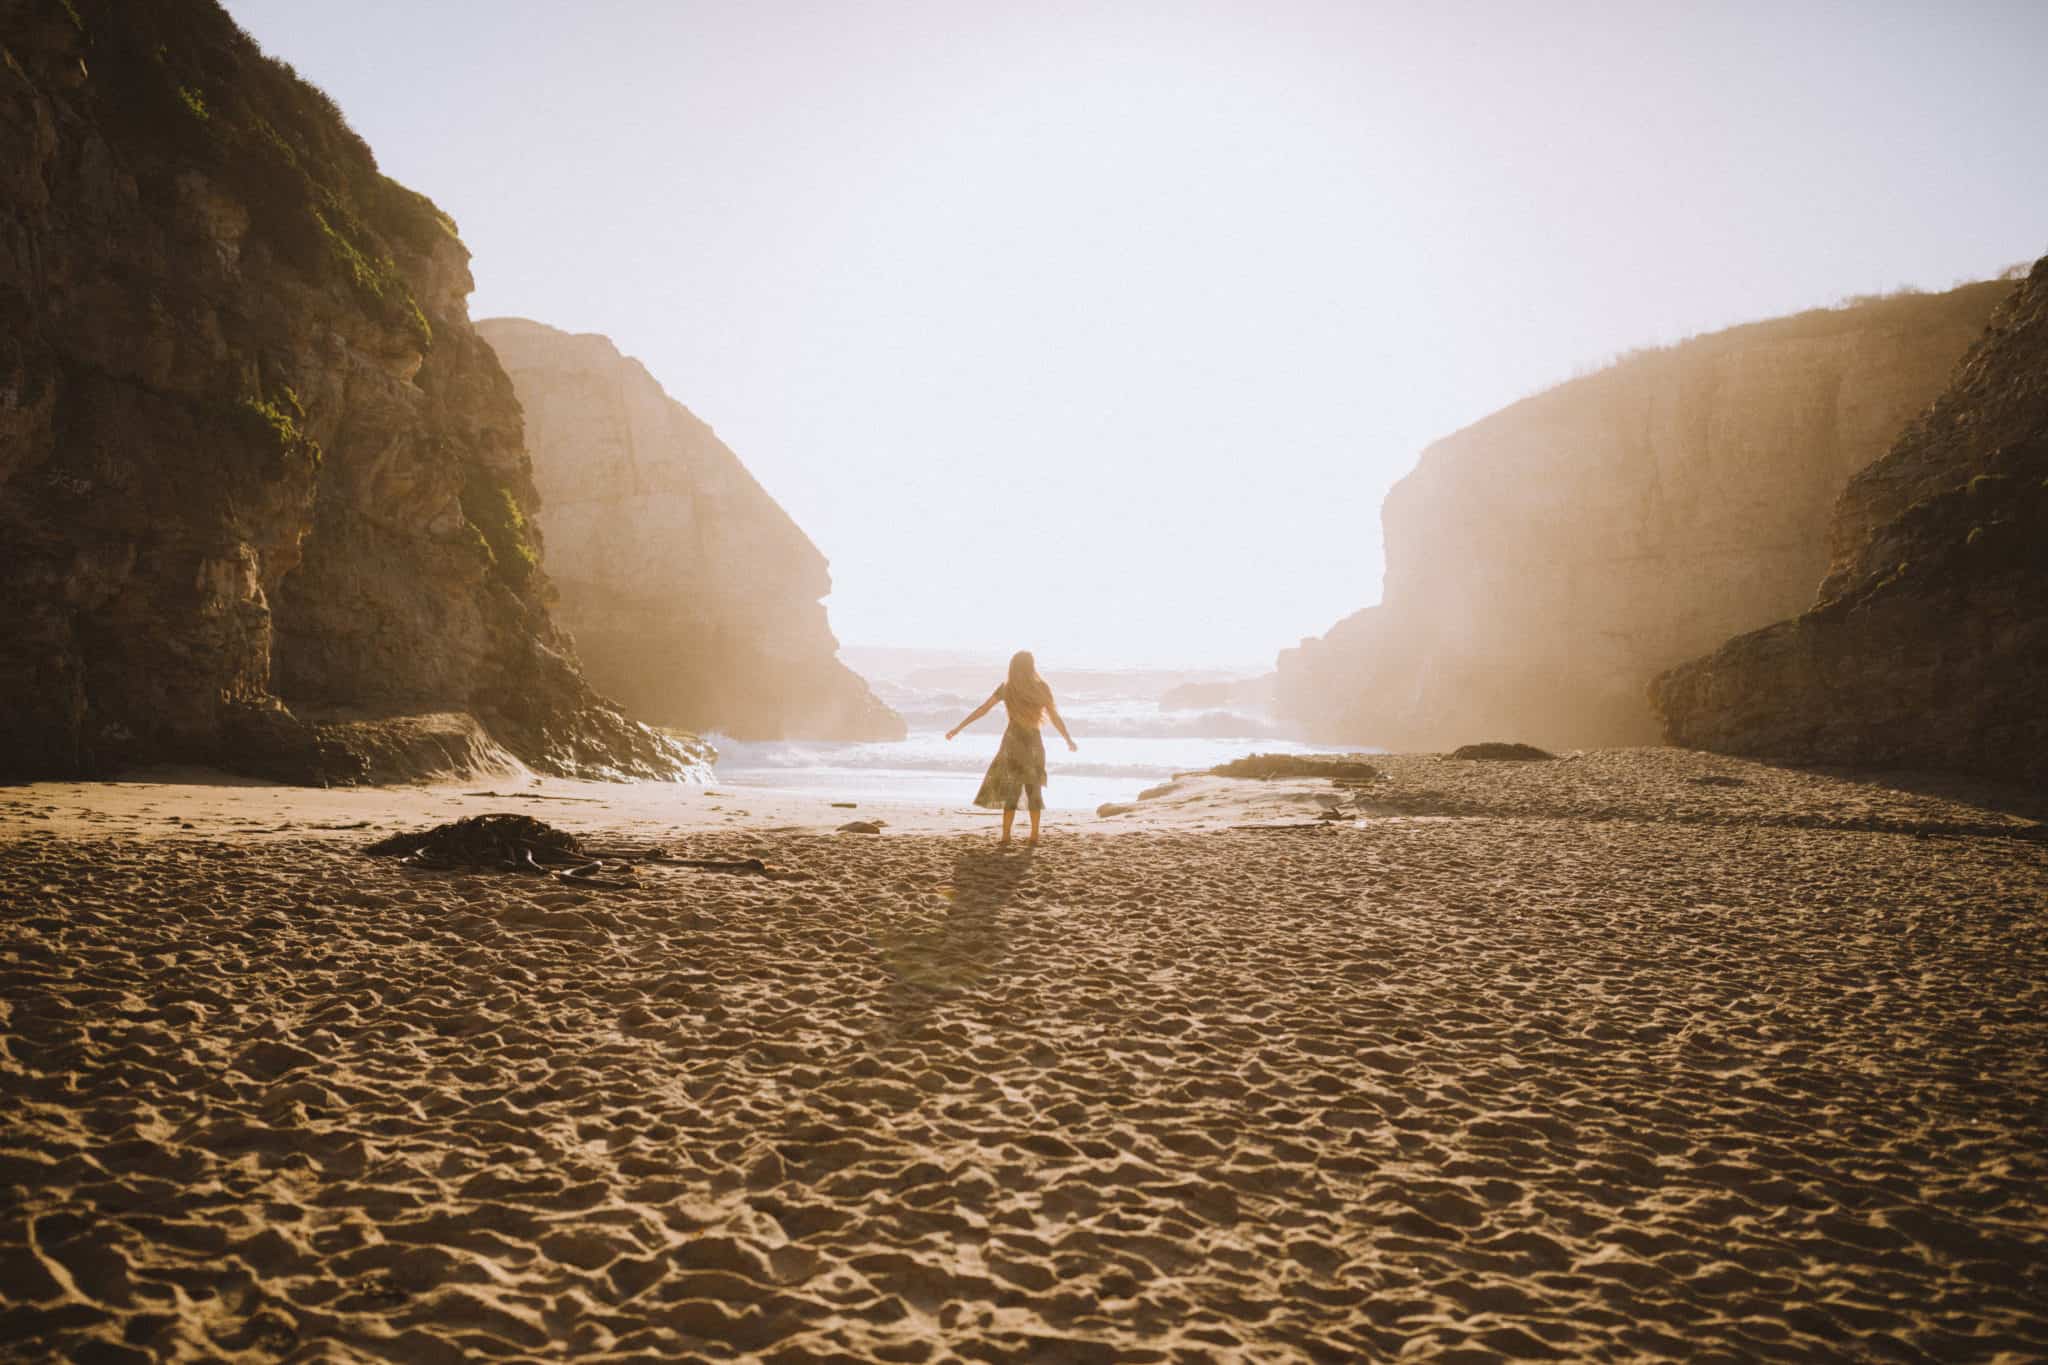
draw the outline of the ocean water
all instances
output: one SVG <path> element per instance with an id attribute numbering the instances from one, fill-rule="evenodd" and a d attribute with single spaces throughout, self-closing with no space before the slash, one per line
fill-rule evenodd
<path id="1" fill-rule="evenodd" d="M 876 680 L 876 691 L 903 715 L 911 731 L 905 741 L 882 743 L 747 743 L 711 735 L 720 752 L 714 785 L 720 788 L 769 788 L 840 800 L 908 803 L 942 809 L 969 808 L 983 773 L 995 753 L 1005 722 L 1001 706 L 950 742 L 943 735 L 982 699 L 894 680 Z M 1059 811 L 1090 811 L 1107 802 L 1125 802 L 1176 773 L 1201 770 L 1252 752 L 1312 753 L 1330 750 L 1282 737 L 1269 717 L 1253 710 L 1193 712 L 1161 710 L 1151 676 L 1143 684 L 1121 689 L 1111 680 L 1087 691 L 1062 689 L 1058 704 L 1080 749 L 1070 754 L 1048 722 L 1044 730 L 1048 763 L 1047 807 Z"/>

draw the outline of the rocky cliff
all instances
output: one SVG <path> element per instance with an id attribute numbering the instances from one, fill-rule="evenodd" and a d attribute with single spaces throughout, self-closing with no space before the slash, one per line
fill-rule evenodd
<path id="1" fill-rule="evenodd" d="M 0 769 L 12 774 L 91 773 L 142 760 L 190 760 L 313 782 L 403 776 L 512 755 L 545 772 L 590 775 L 677 775 L 697 766 L 699 752 L 630 722 L 586 686 L 549 615 L 519 410 L 509 382 L 466 318 L 467 251 L 431 202 L 387 178 L 329 100 L 261 53 L 212 0 L 0 0 L 0 700 Z"/>
<path id="2" fill-rule="evenodd" d="M 1659 731 L 1645 688 L 1659 672 L 1730 636 L 1802 609 L 1826 566 L 1829 507 L 1852 474 L 1882 453 L 1904 424 L 1931 402 L 2009 284 L 1984 283 L 1936 295 L 1901 295 L 1732 329 L 1642 354 L 1518 403 L 1430 447 L 1382 506 L 1387 571 L 1382 601 L 1280 657 L 1278 686 L 1282 717 L 1318 739 L 1430 751 L 1488 738 L 1524 740 L 1549 748 L 1657 742 Z"/>
<path id="3" fill-rule="evenodd" d="M 668 395 L 644 367 L 597 334 L 574 335 L 522 319 L 491 319 L 478 325 L 509 374 L 524 411 L 551 571 L 560 593 L 557 617 L 571 631 L 590 680 L 641 718 L 746 739 L 901 739 L 905 724 L 841 661 L 821 600 L 831 587 L 825 558 L 707 425 Z"/>
<path id="4" fill-rule="evenodd" d="M 1652 694 L 1673 743 L 1788 761 L 1965 771 L 2048 783 L 2048 257 L 2003 304 L 1932 410 L 1906 428 L 1887 454 L 1851 480 L 1839 499 L 1827 540 L 1832 552 L 1816 604 L 1796 617 L 1738 637 L 1658 678 Z"/>

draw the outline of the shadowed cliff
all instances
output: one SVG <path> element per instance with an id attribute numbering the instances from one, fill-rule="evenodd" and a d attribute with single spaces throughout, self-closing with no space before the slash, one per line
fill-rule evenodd
<path id="1" fill-rule="evenodd" d="M 1824 532 L 1833 500 L 1853 473 L 1881 454 L 1903 425 L 1931 402 L 2009 284 L 1991 281 L 1936 295 L 1903 295 L 1747 325 L 1642 354 L 1513 405 L 1430 447 L 1382 506 L 1387 565 L 1383 601 L 1280 656 L 1278 690 L 1282 717 L 1319 740 L 1432 751 L 1483 738 L 1518 738 L 1550 748 L 1655 743 L 1660 732 L 1644 691 L 1657 673 L 1731 635 L 1802 609 L 1828 561 Z"/>
<path id="2" fill-rule="evenodd" d="M 707 425 L 667 394 L 645 368 L 600 335 L 567 333 L 523 319 L 489 319 L 477 325 L 509 373 L 524 411 L 552 574 L 560 592 L 556 616 L 571 633 L 590 680 L 642 719 L 746 739 L 900 740 L 905 725 L 838 657 L 822 599 L 832 587 L 825 558 Z"/>
<path id="3" fill-rule="evenodd" d="M 1743 635 L 1659 677 L 1651 691 L 1671 741 L 1688 746 L 1790 761 L 1963 771 L 2048 782 L 2048 258 L 2043 258 L 1998 311 L 1934 407 L 1905 430 L 1887 454 L 1851 480 L 1838 501 L 1827 538 L 1832 553 L 1816 604 L 1795 618 Z"/>
<path id="4" fill-rule="evenodd" d="M 0 767 L 12 773 L 82 773 L 171 758 L 308 781 L 391 777 L 519 760 L 560 775 L 675 775 L 693 770 L 697 751 L 628 721 L 582 683 L 566 640 L 550 623 L 519 411 L 508 381 L 467 320 L 468 252 L 431 202 L 387 178 L 327 98 L 266 57 L 211 0 L 0 0 L 0 633 Z"/>

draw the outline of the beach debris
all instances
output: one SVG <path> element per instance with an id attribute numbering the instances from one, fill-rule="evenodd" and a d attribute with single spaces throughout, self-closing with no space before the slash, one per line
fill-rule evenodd
<path id="1" fill-rule="evenodd" d="M 1131 813 L 1136 810 L 1136 806 L 1132 804 L 1120 803 L 1105 803 L 1097 807 L 1096 813 L 1098 817 L 1107 818 Z"/>
<path id="2" fill-rule="evenodd" d="M 581 798 L 569 796 L 527 792 L 510 792 L 502 793 L 490 790 L 467 792 L 466 796 L 499 799 L 508 799 L 581 803 L 592 804 L 605 804 L 601 798 Z"/>
<path id="3" fill-rule="evenodd" d="M 1277 754 L 1256 753 L 1208 769 L 1208 776 L 1262 780 L 1277 778 L 1321 778 L 1357 782 L 1376 782 L 1383 776 L 1379 769 L 1359 758 L 1343 756 Z"/>
<path id="4" fill-rule="evenodd" d="M 702 871 L 738 875 L 757 875 L 773 880 L 809 880 L 812 874 L 774 866 L 757 857 L 737 859 L 687 858 L 670 856 L 664 851 L 657 850 L 644 856 L 643 861 L 689 867 Z"/>
<path id="5" fill-rule="evenodd" d="M 1490 741 L 1460 746 L 1449 756 L 1454 759 L 1485 761 L 1549 761 L 1555 759 L 1555 755 L 1537 747 L 1523 743 Z"/>
<path id="6" fill-rule="evenodd" d="M 846 801 L 836 801 L 831 803 L 832 808 L 853 809 L 857 809 L 858 802 Z"/>
<path id="7" fill-rule="evenodd" d="M 1295 821 L 1281 820 L 1234 824 L 1228 827 L 1236 831 L 1242 831 L 1266 833 L 1295 832 L 1333 828 L 1326 819 L 1320 818 L 1312 821 Z"/>
<path id="8" fill-rule="evenodd" d="M 877 835 L 881 833 L 883 827 L 886 822 L 877 820 L 855 820 L 839 826 L 837 832 L 858 834 Z"/>
<path id="9" fill-rule="evenodd" d="M 1317 801 L 1321 809 L 1317 818 L 1323 821 L 1348 820 L 1355 818 L 1353 813 L 1345 810 L 1343 806 L 1344 797 L 1336 795 L 1318 795 Z"/>
<path id="10" fill-rule="evenodd" d="M 368 845 L 364 851 L 372 856 L 396 858 L 403 865 L 431 870 L 492 870 L 536 873 L 583 886 L 630 888 L 637 883 L 602 877 L 603 866 L 574 835 L 522 814 L 490 813 L 471 816 L 424 831 L 396 834 Z"/>
<path id="11" fill-rule="evenodd" d="M 524 814 L 494 813 L 472 816 L 440 825 L 427 831 L 395 834 L 367 846 L 366 851 L 374 856 L 422 855 L 453 862 L 484 865 L 506 862 L 521 864 L 533 861 L 536 854 L 549 861 L 586 860 L 584 847 L 576 837 Z"/>

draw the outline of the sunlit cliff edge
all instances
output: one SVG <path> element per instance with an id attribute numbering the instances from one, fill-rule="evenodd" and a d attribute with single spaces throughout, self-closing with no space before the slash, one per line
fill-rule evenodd
<path id="1" fill-rule="evenodd" d="M 1627 358 L 1507 408 L 1431 446 L 1382 506 L 1387 568 L 1382 601 L 1279 656 L 1278 699 L 1282 718 L 1314 739 L 1436 751 L 1483 738 L 1519 739 L 1552 748 L 1657 743 L 1660 731 L 1646 688 L 1661 671 L 1738 633 L 1803 610 L 1829 561 L 1827 529 L 1834 498 L 1936 395 L 2011 283 L 1987 282 L 1932 295 L 1905 294 L 1746 325 Z"/>
<path id="2" fill-rule="evenodd" d="M 641 719 L 745 739 L 889 740 L 904 737 L 905 724 L 842 662 L 821 601 L 832 588 L 825 557 L 708 426 L 668 394 L 647 370 L 598 334 L 572 334 L 520 318 L 482 320 L 478 330 L 498 352 L 523 407 L 551 573 L 560 593 L 556 616 L 572 634 L 589 679 Z"/>
<path id="3" fill-rule="evenodd" d="M 1933 408 L 1906 428 L 1885 456 L 1853 477 L 1837 503 L 1826 543 L 1831 551 L 1817 601 L 1800 615 L 1739 637 L 1661 676 L 1652 691 L 1671 740 L 1684 745 L 1788 761 L 1955 770 L 2048 783 L 2048 258 L 2043 259 L 2000 308 Z"/>
<path id="4" fill-rule="evenodd" d="M 209 0 L 0 0 L 0 704 L 0 768 L 11 774 L 93 774 L 148 760 L 194 761 L 302 782 L 380 780 L 510 765 L 575 777 L 675 777 L 702 771 L 703 751 L 629 720 L 582 681 L 568 642 L 552 623 L 520 416 L 510 383 L 467 319 L 468 257 L 452 223 L 425 198 L 387 178 L 330 100 L 261 51 Z"/>

